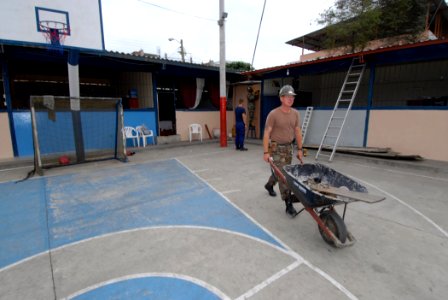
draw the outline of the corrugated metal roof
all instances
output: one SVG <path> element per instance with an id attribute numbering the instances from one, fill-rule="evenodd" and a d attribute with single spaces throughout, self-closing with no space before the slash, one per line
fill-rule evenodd
<path id="1" fill-rule="evenodd" d="M 143 61 L 158 64 L 167 64 L 185 67 L 188 68 L 195 68 L 211 70 L 219 70 L 219 66 L 213 66 L 205 64 L 201 64 L 188 62 L 185 62 L 163 58 L 157 55 L 145 53 L 143 55 L 137 52 L 131 53 L 127 53 L 115 51 L 106 50 L 105 52 L 110 56 L 127 59 L 134 60 Z M 232 71 L 226 71 L 232 73 Z"/>
<path id="2" fill-rule="evenodd" d="M 159 55 L 151 54 L 146 53 L 142 54 L 138 52 L 131 53 L 127 53 L 115 51 L 106 50 L 107 55 L 117 58 L 141 61 L 157 64 L 162 64 L 175 66 L 180 67 L 199 69 L 204 70 L 215 71 L 219 71 L 219 65 L 211 64 L 184 62 L 177 60 L 173 60 L 165 58 L 160 57 Z M 227 74 L 239 74 L 240 76 L 241 72 L 229 69 L 225 69 Z"/>
<path id="3" fill-rule="evenodd" d="M 353 57 L 361 56 L 374 55 L 372 54 L 391 52 L 399 50 L 419 47 L 423 47 L 432 45 L 443 44 L 448 44 L 448 39 L 439 40 L 433 40 L 421 42 L 410 43 L 403 45 L 385 47 L 379 48 L 372 50 L 363 51 L 339 55 L 330 56 L 323 58 L 318 58 L 311 60 L 300 62 L 293 63 L 261 69 L 253 71 L 244 72 L 241 74 L 247 76 L 256 75 L 260 75 L 284 69 L 306 66 L 307 65 L 318 64 L 332 61 L 341 60 Z"/>

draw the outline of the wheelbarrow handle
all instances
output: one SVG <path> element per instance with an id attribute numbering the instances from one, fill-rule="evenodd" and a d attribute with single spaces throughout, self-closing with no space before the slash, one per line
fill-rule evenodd
<path id="1" fill-rule="evenodd" d="M 285 176 L 277 166 L 275 165 L 273 160 L 271 156 L 269 159 L 269 163 L 271 167 L 271 168 L 277 177 L 285 184 L 287 184 L 287 181 Z"/>

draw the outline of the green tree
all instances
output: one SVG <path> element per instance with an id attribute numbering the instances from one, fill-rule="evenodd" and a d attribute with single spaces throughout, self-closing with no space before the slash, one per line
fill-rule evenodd
<path id="1" fill-rule="evenodd" d="M 416 37 L 418 33 L 421 33 L 425 29 L 426 0 L 336 0 L 334 6 L 329 8 L 321 14 L 318 23 L 326 26 L 323 44 L 326 49 L 342 46 L 350 46 L 352 51 L 363 49 L 369 41 L 382 38 L 390 38 L 405 34 L 408 34 L 411 39 Z"/>
<path id="2" fill-rule="evenodd" d="M 240 61 L 236 61 L 234 62 L 230 62 L 226 63 L 226 68 L 229 69 L 237 71 L 250 71 L 254 70 L 254 69 L 250 63 L 248 63 Z"/>
<path id="3" fill-rule="evenodd" d="M 379 0 L 378 2 L 381 12 L 380 33 L 380 37 L 390 37 L 402 34 L 409 34 L 414 37 L 425 29 L 425 24 L 427 1 L 425 0 Z"/>

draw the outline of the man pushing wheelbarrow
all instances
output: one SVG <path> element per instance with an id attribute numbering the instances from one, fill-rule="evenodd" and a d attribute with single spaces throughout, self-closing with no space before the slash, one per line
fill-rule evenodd
<path id="1" fill-rule="evenodd" d="M 344 221 L 347 205 L 352 202 L 359 201 L 374 203 L 384 200 L 384 196 L 368 195 L 367 188 L 350 178 L 322 164 L 303 164 L 302 138 L 298 111 L 292 108 L 295 94 L 292 86 L 286 85 L 279 91 L 281 106 L 271 111 L 267 117 L 263 141 L 264 152 L 263 159 L 271 165 L 272 174 L 265 186 L 270 196 L 275 197 L 274 185 L 278 180 L 281 197 L 285 202 L 286 212 L 289 216 L 294 217 L 304 210 L 308 212 L 318 224 L 319 231 L 325 242 L 336 247 L 345 247 L 354 244 L 355 239 L 346 227 Z M 297 154 L 300 164 L 296 165 L 291 165 L 293 149 L 293 138 L 297 141 Z M 334 206 L 344 204 L 343 215 L 341 219 Z M 299 202 L 304 206 L 298 213 L 293 206 L 293 202 Z"/>
<path id="2" fill-rule="evenodd" d="M 297 143 L 297 157 L 303 165 L 303 160 L 302 137 L 300 125 L 300 115 L 298 111 L 292 107 L 296 95 L 292 86 L 286 85 L 280 89 L 279 94 L 281 105 L 269 113 L 266 120 L 263 139 L 263 146 L 264 150 L 263 159 L 269 163 L 272 157 L 273 164 L 281 170 L 285 165 L 290 165 L 292 161 L 293 145 L 294 138 Z M 298 214 L 293 205 L 294 200 L 287 185 L 280 180 L 279 187 L 282 200 L 285 201 L 286 209 L 286 213 L 293 218 Z M 268 191 L 270 196 L 275 197 L 276 193 L 273 188 L 277 181 L 277 178 L 273 173 L 265 185 L 265 189 Z"/>

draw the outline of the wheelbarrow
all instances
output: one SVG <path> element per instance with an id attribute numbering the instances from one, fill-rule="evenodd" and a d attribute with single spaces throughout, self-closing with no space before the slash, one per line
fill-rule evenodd
<path id="1" fill-rule="evenodd" d="M 303 207 L 297 214 L 305 210 L 310 214 L 317 223 L 320 234 L 325 242 L 335 247 L 340 248 L 353 245 L 356 241 L 354 237 L 348 230 L 344 222 L 348 203 L 359 201 L 370 203 L 382 202 L 386 197 L 369 194 L 367 188 L 354 180 L 340 173 L 329 167 L 318 163 L 312 164 L 305 164 L 287 165 L 283 167 L 284 173 L 270 160 L 271 170 L 277 178 L 287 185 L 290 191 L 290 197 L 301 203 Z M 335 209 L 335 205 L 344 205 L 342 218 Z"/>

